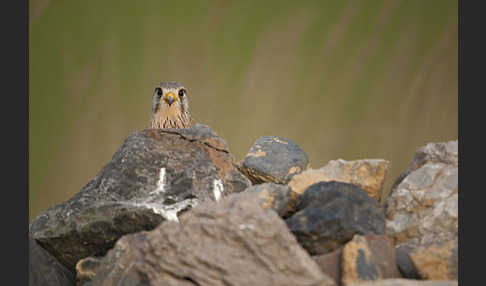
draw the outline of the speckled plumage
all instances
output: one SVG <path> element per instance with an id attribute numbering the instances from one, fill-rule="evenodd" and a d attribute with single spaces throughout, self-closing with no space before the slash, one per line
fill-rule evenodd
<path id="1" fill-rule="evenodd" d="M 163 82 L 158 86 L 156 87 L 153 96 L 151 123 L 151 128 L 187 128 L 193 126 L 195 122 L 192 118 L 189 111 L 189 103 L 186 89 L 182 85 L 177 82 Z"/>

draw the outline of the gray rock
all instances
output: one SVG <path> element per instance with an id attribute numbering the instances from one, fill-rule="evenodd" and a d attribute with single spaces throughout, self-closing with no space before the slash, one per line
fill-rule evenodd
<path id="1" fill-rule="evenodd" d="M 180 223 L 164 222 L 153 230 L 127 235 L 121 238 L 105 257 L 101 266 L 93 280 L 93 285 L 223 285 L 335 285 L 332 280 L 320 272 L 319 268 L 306 252 L 299 245 L 278 215 L 273 210 L 265 210 L 253 202 L 231 196 L 218 203 L 205 202 L 181 216 Z"/>
<path id="2" fill-rule="evenodd" d="M 273 182 L 279 184 L 285 184 L 295 175 L 301 172 L 309 167 L 309 162 L 307 154 L 297 145 L 290 139 L 273 136 L 263 136 L 257 139 L 243 160 L 241 169 L 254 184 L 266 182 Z"/>
<path id="3" fill-rule="evenodd" d="M 405 172 L 398 178 L 392 191 L 385 204 L 387 218 L 386 223 L 386 234 L 393 238 L 396 245 L 405 244 L 415 246 L 448 241 L 457 238 L 458 230 L 458 174 L 457 159 L 458 144 L 457 140 L 443 143 L 431 143 L 419 149 Z"/>
<path id="4" fill-rule="evenodd" d="M 453 141 L 434 143 L 430 143 L 418 149 L 414 155 L 412 160 L 407 167 L 407 168 L 399 177 L 394 183 L 393 189 L 409 174 L 420 167 L 429 162 L 437 163 L 438 162 L 458 167 L 458 140 Z"/>
<path id="5" fill-rule="evenodd" d="M 354 234 L 360 234 L 364 235 L 370 233 L 379 234 L 383 234 L 385 226 L 383 209 L 376 200 L 368 196 L 366 192 L 357 186 L 352 184 L 331 181 L 333 182 L 321 182 L 310 186 L 303 194 L 296 208 L 297 212 L 291 216 L 286 221 L 287 225 L 303 247 L 310 253 L 314 255 L 327 253 L 341 246 L 353 238 Z"/>
<path id="6" fill-rule="evenodd" d="M 282 217 L 287 212 L 288 208 L 289 201 L 290 195 L 290 187 L 286 185 L 282 185 L 273 183 L 264 183 L 262 184 L 254 185 L 248 188 L 244 191 L 239 193 L 234 194 L 231 196 L 239 197 L 243 199 L 247 199 L 252 200 L 261 207 L 265 209 L 272 209 L 278 213 Z"/>
<path id="7" fill-rule="evenodd" d="M 73 271 L 75 264 L 79 259 L 90 256 L 102 256 L 113 246 L 116 240 L 125 234 L 152 229 L 164 220 L 178 220 L 179 215 L 203 201 L 216 201 L 229 194 L 242 191 L 251 185 L 250 181 L 237 170 L 233 156 L 229 153 L 226 143 L 208 127 L 198 124 L 192 128 L 182 129 L 148 129 L 130 135 L 116 152 L 111 161 L 101 170 L 97 176 L 68 201 L 50 208 L 35 219 L 30 226 L 30 232 L 34 238 L 63 264 Z"/>
<path id="8" fill-rule="evenodd" d="M 60 285 L 76 285 L 74 274 L 60 263 L 51 255 L 45 250 L 37 244 L 33 238 L 29 236 L 29 286 L 40 286 L 49 285 L 55 286 Z"/>
<path id="9" fill-rule="evenodd" d="M 398 268 L 402 275 L 402 277 L 412 279 L 418 279 L 420 278 L 416 268 L 414 264 L 409 255 L 409 254 L 413 249 L 411 246 L 407 245 L 402 245 L 396 248 L 396 261 Z"/>
<path id="10" fill-rule="evenodd" d="M 348 161 L 340 159 L 329 161 L 326 165 L 318 169 L 308 169 L 292 177 L 288 184 L 291 188 L 291 199 L 289 203 L 289 214 L 293 213 L 296 205 L 300 199 L 300 195 L 309 187 L 315 183 L 322 182 L 336 181 L 346 183 L 350 183 L 358 186 L 362 189 L 367 192 L 370 197 L 375 198 L 378 202 L 382 202 L 383 188 L 384 182 L 388 171 L 389 161 L 382 159 L 367 159 Z"/>

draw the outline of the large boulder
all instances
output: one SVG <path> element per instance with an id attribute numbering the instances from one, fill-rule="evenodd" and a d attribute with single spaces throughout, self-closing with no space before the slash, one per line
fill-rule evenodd
<path id="1" fill-rule="evenodd" d="M 256 140 L 241 164 L 241 171 L 246 174 L 251 181 L 255 184 L 267 182 L 271 182 L 279 184 L 285 184 L 295 175 L 305 170 L 310 166 L 307 154 L 297 145 L 290 139 L 273 136 L 262 136 Z"/>
<path id="2" fill-rule="evenodd" d="M 36 241 L 29 235 L 29 286 L 53 286 L 76 285 L 74 274 L 64 266 L 54 257 L 36 243 Z"/>
<path id="3" fill-rule="evenodd" d="M 366 192 L 356 185 L 345 183 L 332 181 L 317 183 L 311 186 L 304 192 L 300 201 L 296 208 L 297 212 L 285 220 L 287 225 L 302 246 L 312 255 L 323 254 L 327 253 L 343 245 L 348 241 L 352 239 L 355 234 L 360 234 L 364 235 L 370 233 L 379 234 L 383 234 L 385 229 L 384 212 L 379 203 L 374 199 L 368 196 Z"/>
<path id="4" fill-rule="evenodd" d="M 439 143 L 431 143 L 419 149 L 406 170 L 396 181 L 390 195 L 386 201 L 386 234 L 393 238 L 396 245 L 406 244 L 414 246 L 450 241 L 457 238 L 458 230 L 458 140 Z"/>
<path id="5" fill-rule="evenodd" d="M 271 209 L 265 210 L 250 200 L 245 200 L 233 195 L 217 203 L 205 202 L 181 216 L 180 223 L 166 221 L 153 230 L 127 235 L 118 240 L 114 248 L 104 257 L 102 265 L 93 280 L 92 285 L 260 285 L 335 285 L 333 281 L 321 272 L 310 256 L 300 247 L 279 216 Z"/>
<path id="6" fill-rule="evenodd" d="M 179 215 L 203 201 L 216 201 L 229 194 L 242 191 L 251 185 L 250 181 L 238 171 L 234 158 L 229 152 L 225 141 L 219 137 L 207 126 L 197 124 L 193 127 L 185 129 L 149 129 L 134 133 L 127 138 L 116 152 L 110 162 L 79 192 L 66 202 L 52 207 L 37 217 L 30 226 L 30 232 L 35 240 L 72 271 L 77 261 L 83 257 L 104 255 L 122 235 L 152 229 L 165 220 L 177 221 Z"/>

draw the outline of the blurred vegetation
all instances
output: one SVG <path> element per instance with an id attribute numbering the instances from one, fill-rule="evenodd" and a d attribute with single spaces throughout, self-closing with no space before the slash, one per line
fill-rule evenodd
<path id="1" fill-rule="evenodd" d="M 319 168 L 334 159 L 384 158 L 392 162 L 386 187 L 405 169 L 416 149 L 427 143 L 458 139 L 458 2 L 450 0 L 248 1 L 76 1 L 30 0 L 29 77 L 30 104 L 29 153 L 29 207 L 31 220 L 50 206 L 65 201 L 87 184 L 111 158 L 124 139 L 133 132 L 148 127 L 153 89 L 159 81 L 176 80 L 185 85 L 189 93 L 193 117 L 199 122 L 210 126 L 228 142 L 231 151 L 239 161 L 259 136 L 272 135 L 290 138 L 308 153 L 313 168 Z"/>

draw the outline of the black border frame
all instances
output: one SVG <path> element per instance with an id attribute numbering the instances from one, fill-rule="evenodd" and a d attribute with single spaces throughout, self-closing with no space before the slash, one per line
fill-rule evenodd
<path id="1" fill-rule="evenodd" d="M 29 281 L 28 268 L 28 257 L 29 199 L 28 176 L 29 169 L 28 165 L 29 103 L 28 96 L 29 84 L 29 72 L 28 68 L 29 56 L 28 44 L 29 40 L 29 0 L 4 2 L 1 19 L 2 35 L 2 55 L 4 60 L 2 82 L 3 113 L 1 111 L 2 127 L 2 147 L 3 151 L 2 164 L 4 168 L 2 190 L 3 188 L 4 202 L 1 214 L 5 224 L 3 233 L 4 243 L 4 257 L 8 260 L 5 273 L 8 274 L 2 280 L 7 281 L 3 284 L 22 285 L 28 285 Z"/>
<path id="2" fill-rule="evenodd" d="M 467 159 L 469 168 L 463 163 L 464 158 L 480 160 L 482 156 L 479 145 L 482 140 L 477 140 L 478 136 L 472 140 L 465 139 L 465 135 L 473 129 L 482 134 L 482 124 L 484 123 L 482 105 L 471 103 L 471 99 L 483 97 L 484 92 L 480 85 L 484 80 L 484 75 L 481 71 L 485 65 L 484 55 L 485 46 L 482 42 L 485 15 L 479 1 L 470 1 L 458 0 L 458 102 L 459 178 L 459 219 L 458 225 L 459 237 L 458 263 L 459 269 L 459 285 L 479 285 L 483 279 L 477 274 L 481 274 L 482 262 L 477 263 L 472 254 L 465 255 L 468 251 L 477 255 L 482 254 L 480 249 L 482 245 L 479 240 L 484 236 L 477 230 L 475 234 L 471 231 L 482 229 L 482 222 L 484 216 L 481 211 L 484 207 L 484 201 L 479 198 L 483 183 L 474 184 L 476 188 L 472 187 L 474 178 L 480 178 L 485 175 L 480 173 L 483 169 L 475 167 L 480 164 Z M 469 234 L 466 235 L 466 228 L 469 223 Z M 473 224 L 474 220 L 482 220 L 476 222 L 476 228 Z M 474 105 L 478 110 L 473 110 Z M 469 158 L 464 154 L 470 154 Z"/>

